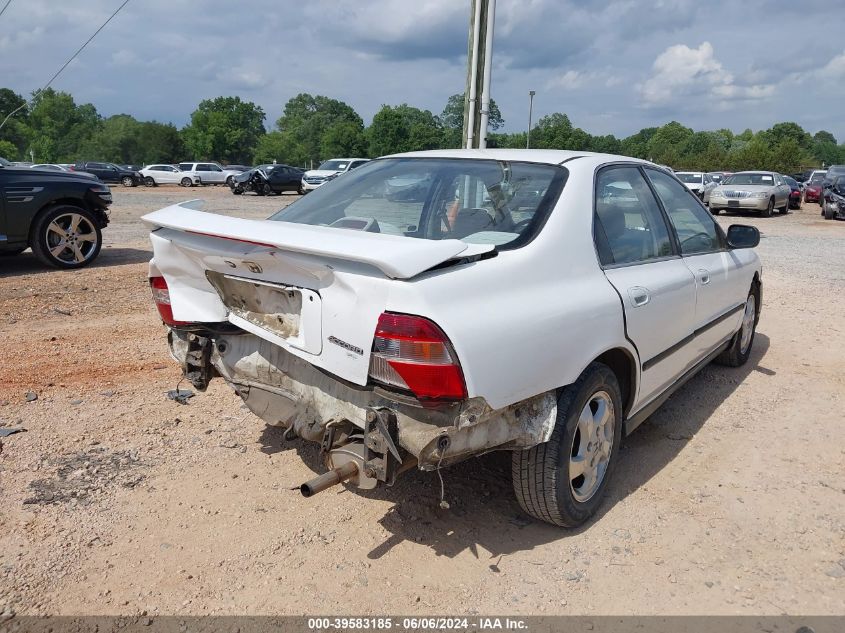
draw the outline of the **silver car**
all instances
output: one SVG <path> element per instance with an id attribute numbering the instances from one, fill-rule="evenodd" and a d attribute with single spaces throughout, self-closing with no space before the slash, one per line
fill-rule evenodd
<path id="1" fill-rule="evenodd" d="M 728 177 L 718 186 L 712 190 L 709 199 L 709 206 L 712 214 L 718 214 L 723 210 L 735 210 L 758 211 L 765 217 L 770 217 L 776 207 L 782 215 L 788 212 L 791 189 L 780 174 L 774 172 L 760 171 L 747 171 L 736 173 Z"/>
<path id="2" fill-rule="evenodd" d="M 682 181 L 691 191 L 699 197 L 705 205 L 709 203 L 710 194 L 717 184 L 709 174 L 701 172 L 675 172 L 676 177 Z"/>

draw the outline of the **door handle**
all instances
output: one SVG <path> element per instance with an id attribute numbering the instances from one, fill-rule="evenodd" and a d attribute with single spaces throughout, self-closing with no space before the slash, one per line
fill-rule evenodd
<path id="1" fill-rule="evenodd" d="M 629 289 L 628 293 L 634 307 L 640 307 L 650 303 L 650 295 L 648 289 L 643 287 L 633 287 Z"/>
<path id="2" fill-rule="evenodd" d="M 705 269 L 699 269 L 697 272 L 698 279 L 702 285 L 706 285 L 710 283 L 711 280 L 709 271 Z"/>

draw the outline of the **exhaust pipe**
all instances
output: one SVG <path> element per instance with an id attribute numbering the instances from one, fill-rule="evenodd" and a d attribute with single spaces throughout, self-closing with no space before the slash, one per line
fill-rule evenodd
<path id="1" fill-rule="evenodd" d="M 341 466 L 302 484 L 300 487 L 301 494 L 305 497 L 310 497 L 330 487 L 338 484 L 349 479 L 358 473 L 358 467 L 357 463 L 353 461 L 349 461 Z"/>

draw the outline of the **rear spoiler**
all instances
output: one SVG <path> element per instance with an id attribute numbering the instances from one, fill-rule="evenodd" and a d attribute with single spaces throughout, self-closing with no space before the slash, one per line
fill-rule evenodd
<path id="1" fill-rule="evenodd" d="M 487 244 L 469 244 L 457 239 L 431 240 L 323 226 L 316 226 L 269 220 L 251 220 L 214 214 L 196 210 L 202 201 L 194 200 L 173 205 L 143 216 L 142 220 L 156 228 L 164 228 L 228 240 L 240 241 L 251 245 L 341 260 L 352 261 L 370 265 L 380 270 L 388 277 L 396 279 L 408 279 L 451 259 L 475 256 L 492 251 L 495 246 Z"/>

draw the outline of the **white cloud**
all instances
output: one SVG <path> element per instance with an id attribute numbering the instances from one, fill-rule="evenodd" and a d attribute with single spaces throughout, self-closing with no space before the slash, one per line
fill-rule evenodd
<path id="1" fill-rule="evenodd" d="M 845 50 L 842 53 L 836 56 L 829 61 L 820 72 L 821 75 L 828 77 L 832 76 L 836 77 L 845 76 Z"/>
<path id="2" fill-rule="evenodd" d="M 641 98 L 646 105 L 664 105 L 689 97 L 713 98 L 722 102 L 759 100 L 771 97 L 775 91 L 775 84 L 759 84 L 747 85 L 737 82 L 733 74 L 724 68 L 721 62 L 715 57 L 713 46 L 706 40 L 697 49 L 681 44 L 670 46 L 657 57 L 653 65 L 653 72 L 650 78 L 638 86 Z"/>

